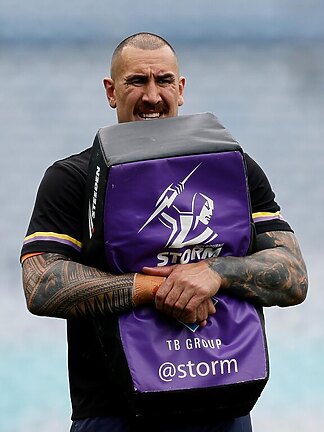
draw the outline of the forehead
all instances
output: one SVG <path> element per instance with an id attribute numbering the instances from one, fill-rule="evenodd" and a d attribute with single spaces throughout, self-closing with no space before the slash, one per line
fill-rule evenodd
<path id="1" fill-rule="evenodd" d="M 178 74 L 178 68 L 176 56 L 168 46 L 153 50 L 145 50 L 129 46 L 126 46 L 119 55 L 115 61 L 112 69 L 115 74 L 124 76 L 136 73 L 142 73 L 144 74 L 153 72 L 159 74 L 169 72 L 176 74 Z"/>

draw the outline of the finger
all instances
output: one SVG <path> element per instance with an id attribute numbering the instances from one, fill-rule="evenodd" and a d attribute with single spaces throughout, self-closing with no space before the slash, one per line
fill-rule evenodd
<path id="1" fill-rule="evenodd" d="M 172 278 L 168 278 L 165 282 L 158 290 L 155 297 L 156 303 L 157 308 L 163 312 L 178 319 L 180 318 L 187 305 L 190 300 L 190 294 L 186 291 L 182 285 L 175 281 L 174 282 Z M 196 317 L 196 311 L 195 314 Z"/>
<path id="2" fill-rule="evenodd" d="M 173 276 L 177 273 L 176 269 L 166 280 L 160 287 L 156 293 L 156 307 L 163 312 L 176 318 L 179 318 L 187 304 L 190 300 L 192 296 L 191 290 L 187 288 L 185 283 L 179 278 Z M 172 270 L 176 268 L 175 266 L 170 267 Z"/>
<path id="3" fill-rule="evenodd" d="M 181 319 L 183 318 L 181 318 L 190 299 L 186 293 L 185 291 L 173 290 L 172 290 L 167 297 L 165 302 L 164 307 L 169 307 L 170 309 L 170 313 L 174 318 Z M 176 295 L 178 295 L 178 298 L 176 298 Z M 195 311 L 195 315 L 196 317 L 196 313 Z"/>
<path id="4" fill-rule="evenodd" d="M 203 321 L 208 317 L 208 315 L 200 305 L 195 305 L 191 300 L 193 299 L 190 299 L 188 303 L 182 311 L 179 318 L 182 321 L 186 323 L 193 323 Z"/>
<path id="5" fill-rule="evenodd" d="M 208 301 L 205 301 L 201 303 L 197 309 L 197 320 L 198 322 L 202 322 L 206 320 L 207 320 L 208 316 L 209 306 Z"/>
<path id="6" fill-rule="evenodd" d="M 160 286 L 156 292 L 155 295 L 155 305 L 157 309 L 163 312 L 164 312 L 164 307 L 166 299 L 171 290 L 172 290 L 173 284 L 172 280 L 168 279 L 166 279 Z"/>
<path id="7" fill-rule="evenodd" d="M 164 266 L 162 267 L 143 267 L 142 270 L 143 273 L 149 275 L 155 276 L 168 277 L 172 272 L 176 266 Z"/>
<path id="8" fill-rule="evenodd" d="M 216 307 L 211 299 L 209 299 L 208 302 L 208 315 L 212 315 L 212 314 L 216 313 Z"/>
<path id="9" fill-rule="evenodd" d="M 165 298 L 163 305 L 163 312 L 175 318 L 179 319 L 183 311 L 183 306 L 181 306 L 182 303 L 180 299 L 182 294 L 178 289 L 174 289 L 172 288 Z"/>
<path id="10" fill-rule="evenodd" d="M 216 313 L 216 308 L 211 299 L 208 299 L 207 303 L 208 315 L 209 316 L 215 313 Z M 203 327 L 207 325 L 207 320 L 209 319 L 204 319 L 206 320 L 198 321 L 199 326 Z"/>
<path id="11" fill-rule="evenodd" d="M 172 283 L 172 287 L 169 291 L 164 300 L 164 311 L 176 318 L 181 319 L 183 314 L 186 318 L 186 320 L 190 320 L 190 322 L 195 322 L 197 315 L 197 309 L 200 303 L 202 303 L 202 299 L 195 295 L 194 287 L 187 285 L 186 281 L 184 281 L 180 278 L 174 278 L 173 275 L 178 272 L 175 271 L 168 279 L 168 283 Z M 208 316 L 208 308 L 206 303 L 204 312 L 202 313 L 204 318 Z"/>
<path id="12" fill-rule="evenodd" d="M 203 327 L 207 325 L 207 320 L 204 320 L 198 323 L 200 327 Z"/>
<path id="13" fill-rule="evenodd" d="M 192 298 L 188 303 L 183 311 L 180 316 L 180 319 L 185 322 L 197 322 L 202 326 L 206 325 L 209 316 L 216 312 L 215 305 L 214 307 L 213 302 L 210 298 L 200 303 L 197 307 Z"/>

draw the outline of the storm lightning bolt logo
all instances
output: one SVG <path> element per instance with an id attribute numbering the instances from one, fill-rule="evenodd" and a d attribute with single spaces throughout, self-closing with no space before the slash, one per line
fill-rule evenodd
<path id="1" fill-rule="evenodd" d="M 214 203 L 211 198 L 200 192 L 193 193 L 190 204 L 186 206 L 186 210 L 180 209 L 182 203 L 178 199 L 184 191 L 187 182 L 200 167 L 203 163 L 199 163 L 184 179 L 175 185 L 172 182 L 163 192 L 156 203 L 154 211 L 138 231 L 138 234 L 143 230 L 156 218 L 171 231 L 169 238 L 165 246 L 171 248 L 180 248 L 191 245 L 204 244 L 208 243 L 215 239 L 219 235 L 207 226 L 212 218 L 214 207 Z"/>

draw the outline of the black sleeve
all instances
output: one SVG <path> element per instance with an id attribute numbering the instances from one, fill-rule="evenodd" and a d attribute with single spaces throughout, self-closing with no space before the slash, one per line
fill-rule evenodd
<path id="1" fill-rule="evenodd" d="M 31 253 L 44 252 L 59 253 L 67 256 L 76 261 L 80 261 L 81 253 L 83 199 L 85 184 L 85 174 L 65 163 L 56 163 L 48 168 L 42 180 L 38 191 L 34 208 L 26 236 L 24 240 L 21 256 Z"/>
<path id="2" fill-rule="evenodd" d="M 249 155 L 245 154 L 247 167 L 248 182 L 250 194 L 253 220 L 254 220 L 257 234 L 272 231 L 292 231 L 291 227 L 283 218 L 280 207 L 275 200 L 275 194 L 272 189 L 268 179 L 264 172 L 261 168 Z"/>

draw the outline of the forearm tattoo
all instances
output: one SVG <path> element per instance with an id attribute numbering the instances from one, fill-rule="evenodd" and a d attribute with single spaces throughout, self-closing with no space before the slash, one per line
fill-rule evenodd
<path id="1" fill-rule="evenodd" d="M 223 278 L 224 283 L 222 287 L 230 293 L 236 296 L 247 299 L 258 305 L 265 306 L 288 306 L 300 303 L 306 298 L 308 283 L 306 267 L 303 259 L 295 236 L 290 232 L 282 232 L 278 231 L 265 233 L 257 236 L 257 249 L 255 253 L 247 257 L 238 258 L 236 257 L 223 257 L 209 260 L 209 266 Z"/>
<path id="2" fill-rule="evenodd" d="M 23 283 L 28 307 L 31 312 L 36 314 L 63 318 L 76 317 L 91 317 L 106 316 L 133 307 L 132 296 L 133 274 L 114 275 L 71 261 L 67 257 L 50 253 L 44 253 L 27 259 L 23 265 Z"/>

